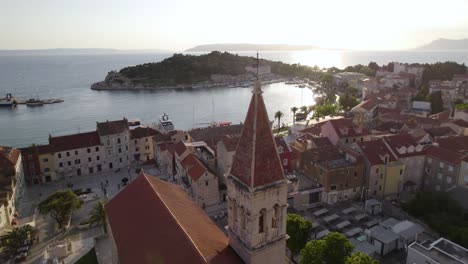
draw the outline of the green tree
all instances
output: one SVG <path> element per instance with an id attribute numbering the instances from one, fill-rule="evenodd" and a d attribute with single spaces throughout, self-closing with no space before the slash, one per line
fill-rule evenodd
<path id="1" fill-rule="evenodd" d="M 293 124 L 295 124 L 296 119 L 295 115 L 296 117 L 296 111 L 297 113 L 298 109 L 297 107 L 293 107 L 290 109 L 293 113 Z"/>
<path id="2" fill-rule="evenodd" d="M 359 103 L 356 97 L 347 92 L 342 96 L 340 96 L 338 101 L 340 106 L 343 110 L 347 111 L 351 109 L 357 105 Z"/>
<path id="3" fill-rule="evenodd" d="M 434 114 L 442 112 L 444 110 L 443 105 L 442 95 L 441 91 L 436 91 L 438 92 L 434 92 L 429 95 L 429 101 L 431 104 L 431 113 Z"/>
<path id="4" fill-rule="evenodd" d="M 25 225 L 21 227 L 12 228 L 14 229 L 6 235 L 3 239 L 2 248 L 2 252 L 6 254 L 11 257 L 15 255 L 17 252 L 17 250 L 23 246 L 25 240 L 30 238 L 30 235 L 33 230 L 33 228 L 29 225 Z"/>
<path id="5" fill-rule="evenodd" d="M 350 256 L 353 250 L 353 245 L 341 234 L 336 232 L 332 232 L 320 240 L 314 240 L 307 243 L 303 250 L 301 250 L 301 264 L 327 264 L 331 263 L 336 264 L 345 264 L 346 259 Z"/>
<path id="6" fill-rule="evenodd" d="M 379 264 L 379 261 L 377 260 L 372 259 L 369 255 L 359 252 L 355 252 L 352 254 L 346 259 L 345 264 Z"/>
<path id="7" fill-rule="evenodd" d="M 336 87 L 334 84 L 334 78 L 333 74 L 325 73 L 320 76 L 318 84 L 320 84 L 319 85 L 315 87 L 315 92 L 324 96 L 324 103 L 329 102 L 334 103 L 336 99 Z"/>
<path id="8" fill-rule="evenodd" d="M 90 226 L 97 224 L 102 226 L 105 234 L 107 234 L 107 220 L 106 213 L 103 201 L 98 201 L 93 207 L 91 211 L 90 210 L 89 222 Z"/>
<path id="9" fill-rule="evenodd" d="M 286 243 L 287 246 L 291 252 L 291 260 L 295 263 L 294 256 L 299 254 L 306 244 L 310 237 L 313 227 L 312 223 L 301 216 L 296 214 L 287 214 L 287 233 L 290 237 Z"/>
<path id="10" fill-rule="evenodd" d="M 59 230 L 62 230 L 71 216 L 72 212 L 80 208 L 82 203 L 73 191 L 69 189 L 62 191 L 58 191 L 54 193 L 49 196 L 43 201 L 39 203 L 38 207 L 41 214 L 48 214 L 56 221 Z"/>
<path id="11" fill-rule="evenodd" d="M 280 126 L 280 121 L 284 114 L 280 111 L 277 111 L 275 114 L 275 119 L 279 120 L 278 121 L 278 133 L 280 132 L 281 124 Z"/>
<path id="12" fill-rule="evenodd" d="M 306 113 L 308 108 L 306 107 L 308 106 L 301 106 L 300 108 L 301 112 Z"/>
<path id="13" fill-rule="evenodd" d="M 336 104 L 326 103 L 328 104 L 318 105 L 315 107 L 313 116 L 316 117 L 322 117 L 335 114 L 338 112 L 338 107 Z"/>

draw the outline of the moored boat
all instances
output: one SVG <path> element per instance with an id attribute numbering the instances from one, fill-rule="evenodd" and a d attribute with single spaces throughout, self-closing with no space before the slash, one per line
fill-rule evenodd
<path id="1" fill-rule="evenodd" d="M 159 129 L 163 132 L 169 132 L 174 130 L 175 129 L 173 124 L 169 117 L 165 112 L 160 118 L 159 121 Z"/>

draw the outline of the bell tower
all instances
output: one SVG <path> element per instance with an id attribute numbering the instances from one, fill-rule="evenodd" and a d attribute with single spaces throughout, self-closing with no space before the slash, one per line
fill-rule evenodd
<path id="1" fill-rule="evenodd" d="M 287 183 L 277 151 L 261 90 L 260 83 L 257 79 L 247 114 L 233 161 L 231 172 L 227 179 L 228 205 L 228 233 L 230 245 L 247 264 L 269 263 L 285 263 L 286 257 L 285 251 L 287 238 L 286 229 L 287 201 Z"/>

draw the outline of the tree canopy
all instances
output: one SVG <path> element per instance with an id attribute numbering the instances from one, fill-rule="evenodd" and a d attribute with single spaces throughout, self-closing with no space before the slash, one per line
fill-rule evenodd
<path id="1" fill-rule="evenodd" d="M 100 201 L 99 201 L 95 204 L 94 204 L 92 209 L 90 212 L 89 222 L 90 226 L 97 224 L 101 225 L 103 227 L 104 233 L 107 233 L 107 220 L 106 213 L 104 205 L 104 202 Z"/>
<path id="2" fill-rule="evenodd" d="M 249 56 L 241 56 L 226 52 L 214 51 L 208 54 L 199 55 L 181 54 L 175 54 L 171 57 L 156 63 L 147 63 L 139 65 L 127 67 L 120 70 L 120 74 L 131 79 L 136 84 L 141 83 L 145 84 L 158 85 L 191 84 L 209 80 L 212 74 L 233 75 L 233 76 L 246 73 L 245 67 L 250 66 L 255 63 L 254 58 Z M 295 77 L 313 79 L 317 79 L 319 74 L 319 68 L 295 64 L 289 64 L 276 61 L 262 60 L 262 64 L 268 64 L 271 68 L 271 72 L 286 77 Z"/>
<path id="3" fill-rule="evenodd" d="M 457 201 L 452 198 L 447 192 L 420 192 L 408 203 L 403 205 L 403 209 L 409 212 L 410 214 L 423 220 L 432 228 L 443 236 L 465 247 L 468 247 L 468 220 L 468 214 L 460 205 Z"/>
<path id="4" fill-rule="evenodd" d="M 359 103 L 356 97 L 351 94 L 347 92 L 344 95 L 340 96 L 338 102 L 341 108 L 345 111 L 347 111 L 359 104 Z"/>
<path id="5" fill-rule="evenodd" d="M 441 91 L 436 91 L 438 92 L 434 92 L 429 95 L 429 101 L 431 104 L 431 112 L 432 114 L 436 114 L 441 112 L 444 110 L 443 103 L 442 95 Z"/>
<path id="6" fill-rule="evenodd" d="M 296 214 L 287 214 L 287 234 L 291 237 L 287 240 L 286 244 L 292 253 L 291 259 L 303 249 L 310 237 L 313 227 L 312 223 L 301 216 Z"/>
<path id="7" fill-rule="evenodd" d="M 12 257 L 17 253 L 18 249 L 22 247 L 25 241 L 26 240 L 30 238 L 30 235 L 33 230 L 33 228 L 29 225 L 25 225 L 21 227 L 16 227 L 3 238 L 2 247 L 2 253 L 4 253 L 10 257 Z"/>
<path id="8" fill-rule="evenodd" d="M 73 191 L 69 189 L 62 191 L 58 191 L 52 194 L 43 201 L 39 203 L 38 207 L 41 214 L 48 214 L 56 221 L 59 230 L 63 229 L 67 222 L 70 218 L 72 212 L 80 208 L 82 203 Z"/>
<path id="9" fill-rule="evenodd" d="M 355 252 L 345 260 L 345 264 L 379 264 L 379 261 L 377 260 L 372 259 L 369 255 L 359 252 Z"/>
<path id="10" fill-rule="evenodd" d="M 319 105 L 315 106 L 314 110 L 313 117 L 325 117 L 323 116 L 333 115 L 337 113 L 339 109 L 338 105 L 330 103 L 325 103 L 327 104 Z"/>
<path id="11" fill-rule="evenodd" d="M 352 252 L 354 247 L 342 234 L 336 232 L 332 232 L 320 240 L 313 240 L 307 243 L 305 247 L 301 251 L 301 264 L 327 264 L 331 263 L 336 264 L 345 264 L 346 259 L 350 256 Z"/>

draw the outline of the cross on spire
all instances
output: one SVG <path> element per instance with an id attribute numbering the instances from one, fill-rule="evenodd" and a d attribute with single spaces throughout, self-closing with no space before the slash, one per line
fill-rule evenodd
<path id="1" fill-rule="evenodd" d="M 253 91 L 253 93 L 260 94 L 262 93 L 261 86 L 261 84 L 259 80 L 259 54 L 257 50 L 256 65 L 256 80 L 257 78 Z"/>

